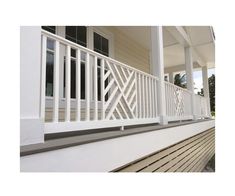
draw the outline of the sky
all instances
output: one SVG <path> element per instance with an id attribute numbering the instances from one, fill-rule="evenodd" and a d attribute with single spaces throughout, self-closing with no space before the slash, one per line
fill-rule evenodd
<path id="1" fill-rule="evenodd" d="M 194 79 L 194 84 L 195 82 L 194 86 L 196 89 L 194 90 L 195 92 L 196 93 L 202 90 L 200 89 L 203 88 L 202 72 L 203 71 L 194 71 L 193 75 Z M 212 69 L 208 69 L 208 78 L 213 74 L 215 74 L 215 70 L 213 67 Z"/>

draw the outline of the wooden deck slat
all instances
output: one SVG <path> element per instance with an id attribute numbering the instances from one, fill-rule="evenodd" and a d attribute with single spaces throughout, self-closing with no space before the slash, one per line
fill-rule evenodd
<path id="1" fill-rule="evenodd" d="M 195 159 L 203 153 L 205 147 L 206 148 L 207 148 L 211 146 L 211 143 L 210 143 L 205 146 L 201 146 L 196 150 L 192 153 L 188 155 L 190 156 L 185 157 L 184 159 L 179 162 L 173 167 L 168 170 L 170 172 L 178 172 L 183 171 L 184 167 L 185 168 Z"/>
<path id="2" fill-rule="evenodd" d="M 146 172 L 150 172 L 154 171 L 160 167 L 164 164 L 168 162 L 177 156 L 189 149 L 200 142 L 201 141 L 203 141 L 206 137 L 207 139 L 207 135 L 203 136 L 203 137 L 199 139 L 194 141 L 180 149 L 160 160 L 147 167 L 140 171 Z M 213 134 L 212 132 L 211 134 Z"/>
<path id="3" fill-rule="evenodd" d="M 212 129 L 211 129 L 204 132 L 190 138 L 184 141 L 174 145 L 175 146 L 170 147 L 159 152 L 149 156 L 144 159 L 137 162 L 121 169 L 118 171 L 123 172 L 135 172 L 140 170 L 158 160 L 177 150 L 190 143 L 208 134 L 214 130 Z"/>
<path id="4" fill-rule="evenodd" d="M 164 172 L 171 168 L 181 160 L 188 155 L 192 153 L 198 149 L 198 148 L 202 147 L 202 148 L 204 147 L 205 148 L 208 144 L 213 143 L 214 137 L 214 135 L 213 135 L 209 137 L 207 137 L 207 138 L 196 145 L 192 147 L 188 150 L 178 156 L 174 159 L 169 162 L 165 165 L 156 170 L 158 172 Z"/>
<path id="5" fill-rule="evenodd" d="M 168 172 L 172 172 L 176 171 L 177 172 L 182 171 L 185 169 L 192 169 L 190 168 L 195 167 L 195 169 L 199 169 L 204 165 L 199 165 L 195 166 L 196 161 L 194 160 L 199 160 L 207 151 L 208 153 L 208 148 L 213 148 L 215 134 L 214 133 L 214 127 L 204 132 L 191 137 L 187 139 L 155 153 L 136 161 L 131 164 L 121 168 L 116 171 L 123 172 L 163 172 L 167 171 Z"/>
<path id="6" fill-rule="evenodd" d="M 190 165 L 183 170 L 183 172 L 189 172 L 194 170 L 198 164 L 196 163 L 200 163 L 199 162 L 204 156 L 208 151 L 214 148 L 213 143 L 211 147 L 211 148 L 208 149 L 206 150 L 195 159 L 194 160 Z"/>
<path id="7" fill-rule="evenodd" d="M 190 172 L 200 172 L 206 165 L 212 156 L 213 156 L 214 152 L 214 144 L 213 144 L 210 149 L 207 150 L 200 158 L 197 162 L 189 171 Z"/>
<path id="8" fill-rule="evenodd" d="M 208 163 L 215 153 L 213 147 L 210 152 L 208 152 L 207 160 L 206 158 L 204 161 L 197 167 L 199 168 L 197 168 L 192 172 L 202 172 L 202 171 L 205 167 L 207 163 Z"/>

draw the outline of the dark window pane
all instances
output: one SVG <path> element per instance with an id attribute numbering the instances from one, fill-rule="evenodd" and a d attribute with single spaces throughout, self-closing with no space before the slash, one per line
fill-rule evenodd
<path id="1" fill-rule="evenodd" d="M 102 37 L 102 51 L 104 55 L 108 56 L 109 55 L 109 51 L 108 40 L 106 38 Z"/>
<path id="2" fill-rule="evenodd" d="M 71 98 L 76 98 L 76 62 L 75 60 L 71 60 L 71 85 L 70 83 L 71 87 L 70 86 L 71 90 L 70 88 L 71 91 Z M 63 81 L 64 85 L 64 97 L 67 97 L 65 96 L 66 86 L 66 60 L 64 60 L 64 83 Z"/>
<path id="3" fill-rule="evenodd" d="M 95 51 L 104 55 L 109 56 L 109 44 L 108 39 L 107 39 L 96 33 L 94 33 L 94 51 Z"/>
<path id="4" fill-rule="evenodd" d="M 73 37 L 66 36 L 66 39 L 75 43 L 76 43 L 76 39 L 72 38 Z"/>
<path id="5" fill-rule="evenodd" d="M 85 63 L 82 62 L 81 65 L 81 99 L 85 99 Z"/>
<path id="6" fill-rule="evenodd" d="M 75 58 L 76 58 L 76 50 L 75 49 L 71 49 L 71 56 Z"/>
<path id="7" fill-rule="evenodd" d="M 42 26 L 42 30 L 43 29 L 54 34 L 55 34 L 56 30 L 56 27 L 54 26 Z"/>
<path id="8" fill-rule="evenodd" d="M 71 98 L 76 98 L 76 65 L 75 60 L 71 60 Z M 80 97 L 81 99 L 85 99 L 85 63 L 81 63 L 81 89 L 80 93 L 81 91 Z M 64 59 L 64 96 L 65 98 L 66 77 L 66 62 Z"/>
<path id="9" fill-rule="evenodd" d="M 101 74 L 99 66 L 97 70 L 98 78 L 97 76 L 98 81 L 97 86 L 98 84 L 98 101 L 101 101 Z"/>
<path id="10" fill-rule="evenodd" d="M 76 98 L 76 64 L 75 60 L 71 60 L 71 98 Z"/>
<path id="11" fill-rule="evenodd" d="M 46 65 L 46 96 L 53 96 L 53 76 L 54 60 L 54 54 L 50 52 L 47 52 Z"/>
<path id="12" fill-rule="evenodd" d="M 66 26 L 66 39 L 67 39 L 75 43 L 82 45 L 82 46 L 86 47 L 87 40 L 86 31 L 86 27 L 82 26 Z"/>
<path id="13" fill-rule="evenodd" d="M 94 49 L 96 52 L 100 52 L 101 50 L 101 43 L 102 39 L 100 38 L 102 38 L 99 34 L 95 33 L 94 34 Z"/>
<path id="14" fill-rule="evenodd" d="M 77 40 L 78 42 L 77 43 L 85 47 L 86 47 L 86 42 L 87 38 L 86 33 L 86 27 L 82 26 L 77 26 Z"/>
<path id="15" fill-rule="evenodd" d="M 76 40 L 76 27 L 74 26 L 66 26 L 66 40 L 67 38 L 67 37 L 72 38 Z"/>

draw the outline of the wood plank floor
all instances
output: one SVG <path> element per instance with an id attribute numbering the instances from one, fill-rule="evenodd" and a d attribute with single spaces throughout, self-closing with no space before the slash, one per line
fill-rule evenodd
<path id="1" fill-rule="evenodd" d="M 160 151 L 154 153 L 150 155 L 139 160 L 133 162 L 113 171 L 116 172 L 201 172 L 211 158 L 215 153 L 215 130 L 214 128 L 204 132 L 187 139 L 169 147 Z"/>

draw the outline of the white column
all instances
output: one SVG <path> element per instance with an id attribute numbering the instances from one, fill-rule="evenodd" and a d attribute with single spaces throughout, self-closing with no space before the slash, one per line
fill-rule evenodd
<path id="1" fill-rule="evenodd" d="M 203 83 L 203 88 L 204 96 L 207 100 L 207 108 L 208 116 L 211 117 L 210 104 L 209 90 L 208 77 L 208 71 L 207 66 L 203 66 L 205 67 L 202 67 L 202 71 Z"/>
<path id="2" fill-rule="evenodd" d="M 158 112 L 160 119 L 160 124 L 168 124 L 166 114 L 166 105 L 165 92 L 164 73 L 164 65 L 163 46 L 163 35 L 162 26 L 156 27 L 157 26 L 153 26 L 152 28 L 151 26 L 151 56 L 152 70 L 152 74 L 158 77 L 159 79 L 159 81 L 157 83 L 157 98 L 158 108 Z"/>
<path id="3" fill-rule="evenodd" d="M 175 73 L 171 72 L 169 74 L 169 82 L 173 84 L 174 84 L 174 74 Z"/>
<path id="4" fill-rule="evenodd" d="M 20 145 L 24 145 L 44 142 L 44 126 L 43 119 L 40 118 L 40 106 L 41 76 L 41 30 L 41 26 L 24 26 L 20 28 Z"/>
<path id="5" fill-rule="evenodd" d="M 194 101 L 195 103 L 194 89 L 193 72 L 193 65 L 192 48 L 190 47 L 185 47 L 185 59 L 186 73 L 187 85 L 187 89 L 192 92 L 191 100 L 191 104 L 192 114 L 194 119 L 196 118 L 195 115 L 195 106 Z"/>

